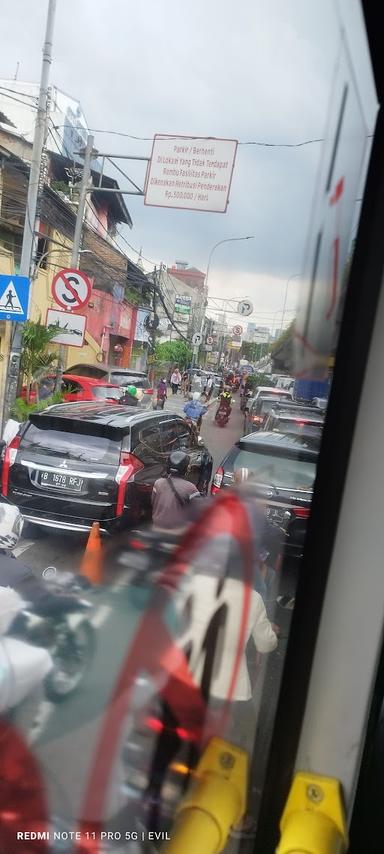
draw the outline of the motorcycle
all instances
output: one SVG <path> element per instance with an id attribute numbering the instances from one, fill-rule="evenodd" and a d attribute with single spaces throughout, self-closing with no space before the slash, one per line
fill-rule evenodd
<path id="1" fill-rule="evenodd" d="M 38 609 L 33 610 L 26 607 L 21 611 L 12 625 L 9 634 L 12 638 L 27 642 L 31 646 L 42 648 L 49 652 L 53 665 L 44 678 L 44 690 L 46 698 L 53 703 L 63 702 L 74 694 L 84 680 L 95 652 L 95 632 L 88 614 L 94 608 L 89 601 L 78 596 L 83 592 L 84 586 L 78 577 L 71 573 L 63 573 L 61 577 L 56 575 L 54 581 L 50 579 L 47 585 L 55 595 L 55 600 L 45 607 L 41 604 Z"/>
<path id="2" fill-rule="evenodd" d="M 247 406 L 248 402 L 252 396 L 252 391 L 246 391 L 245 393 L 241 395 L 240 400 L 240 410 L 244 413 L 245 413 Z"/>
<path id="3" fill-rule="evenodd" d="M 229 417 L 229 413 L 228 408 L 226 408 L 220 407 L 216 414 L 215 418 L 215 422 L 219 425 L 217 426 L 224 427 L 228 423 Z"/>

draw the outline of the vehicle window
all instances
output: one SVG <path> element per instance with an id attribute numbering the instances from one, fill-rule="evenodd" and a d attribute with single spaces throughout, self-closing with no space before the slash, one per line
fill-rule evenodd
<path id="1" fill-rule="evenodd" d="M 79 364 L 66 369 L 68 373 L 72 373 L 78 375 L 97 379 L 105 376 L 105 370 L 93 365 L 87 365 Z"/>
<path id="2" fill-rule="evenodd" d="M 114 463 L 118 460 L 120 448 L 120 442 L 104 437 L 57 430 L 41 429 L 31 423 L 21 439 L 20 450 L 33 454 L 40 454 L 44 456 L 89 462 L 102 462 L 107 464 Z"/>
<path id="3" fill-rule="evenodd" d="M 234 460 L 233 469 L 247 468 L 252 472 L 254 480 L 262 484 L 267 484 L 276 487 L 309 490 L 313 488 L 316 471 L 316 463 L 293 458 L 276 456 L 264 453 L 256 453 L 241 448 Z"/>
<path id="4" fill-rule="evenodd" d="M 134 454 L 144 463 L 150 463 L 163 458 L 161 443 L 160 430 L 156 424 L 142 429 L 139 433 L 137 443 L 133 449 Z"/>
<path id="5" fill-rule="evenodd" d="M 92 393 L 95 398 L 102 399 L 109 399 L 120 400 L 121 396 L 121 389 L 105 386 L 92 386 Z"/>
<path id="6" fill-rule="evenodd" d="M 132 374 L 115 371 L 110 372 L 111 381 L 116 383 L 120 385 L 134 385 L 138 388 L 142 388 L 145 389 L 149 388 L 149 382 L 147 377 L 140 376 Z"/>
<path id="7" fill-rule="evenodd" d="M 181 421 L 176 422 L 175 429 L 176 434 L 178 438 L 179 446 L 180 449 L 195 449 L 197 446 L 197 441 L 196 434 L 191 430 L 187 424 L 185 424 Z"/>
<path id="8" fill-rule="evenodd" d="M 161 435 L 162 449 L 165 454 L 169 454 L 175 450 L 179 450 L 179 438 L 177 428 L 176 426 L 177 422 L 175 421 L 164 421 L 160 426 Z"/>
<path id="9" fill-rule="evenodd" d="M 84 390 L 80 383 L 76 382 L 77 381 L 62 379 L 62 389 L 63 393 L 68 393 L 75 394 Z"/>
<path id="10" fill-rule="evenodd" d="M 286 419 L 275 418 L 274 420 L 273 429 L 291 435 L 306 436 L 314 438 L 321 438 L 322 432 L 322 424 L 314 424 L 298 418 Z"/>

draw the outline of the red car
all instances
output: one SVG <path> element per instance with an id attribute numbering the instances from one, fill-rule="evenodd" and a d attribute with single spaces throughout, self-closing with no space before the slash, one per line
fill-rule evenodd
<path id="1" fill-rule="evenodd" d="M 120 400 L 122 393 L 120 386 L 101 380 L 65 373 L 62 379 L 62 391 L 64 400 L 69 402 L 90 401 L 104 401 L 114 403 Z M 39 385 L 39 393 L 40 399 L 43 399 L 51 394 L 54 389 L 55 377 L 51 375 L 42 379 Z M 32 391 L 30 397 L 30 402 L 33 403 L 36 399 L 36 392 Z M 21 396 L 25 399 L 26 395 L 26 388 L 23 387 Z"/>

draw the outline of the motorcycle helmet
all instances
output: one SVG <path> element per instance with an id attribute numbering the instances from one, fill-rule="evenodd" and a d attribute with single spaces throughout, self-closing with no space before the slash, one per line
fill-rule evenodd
<path id="1" fill-rule="evenodd" d="M 21 536 L 24 522 L 23 518 L 16 506 L 10 504 L 0 503 L 0 549 L 11 553 L 16 546 Z"/>
<path id="2" fill-rule="evenodd" d="M 200 398 L 200 393 L 197 391 L 195 391 L 192 397 L 194 401 L 198 401 Z"/>
<path id="3" fill-rule="evenodd" d="M 130 385 L 126 387 L 125 391 L 133 397 L 137 397 L 137 390 L 135 386 L 131 385 Z"/>
<path id="4" fill-rule="evenodd" d="M 177 475 L 182 476 L 186 473 L 190 463 L 190 459 L 189 455 L 182 451 L 175 451 L 170 454 L 167 467 L 169 474 L 173 474 Z"/>

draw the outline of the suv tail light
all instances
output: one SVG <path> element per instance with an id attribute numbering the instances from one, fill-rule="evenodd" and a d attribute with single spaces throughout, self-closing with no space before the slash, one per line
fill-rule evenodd
<path id="1" fill-rule="evenodd" d="M 16 457 L 20 444 L 20 436 L 15 436 L 12 440 L 8 445 L 5 450 L 2 471 L 2 493 L 5 498 L 8 494 L 9 482 L 9 475 L 11 466 L 14 464 Z"/>
<path id="2" fill-rule="evenodd" d="M 154 391 L 153 388 L 148 388 L 150 389 L 145 389 L 144 388 L 143 393 L 149 395 L 153 395 Z"/>
<path id="3" fill-rule="evenodd" d="M 126 484 L 135 473 L 144 467 L 142 462 L 132 454 L 124 452 L 120 454 L 120 464 L 115 479 L 118 486 L 116 508 L 116 515 L 121 516 L 123 512 L 125 499 Z"/>
<path id="4" fill-rule="evenodd" d="M 310 512 L 310 508 L 302 507 L 294 507 L 293 506 L 292 511 L 295 516 L 299 518 L 309 518 Z"/>
<path id="5" fill-rule="evenodd" d="M 224 476 L 224 469 L 223 467 L 219 467 L 216 472 L 215 476 L 214 476 L 212 485 L 211 490 L 211 494 L 217 494 L 221 488 Z"/>

